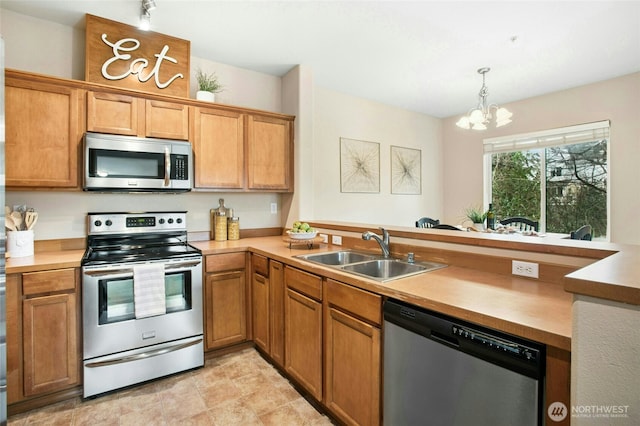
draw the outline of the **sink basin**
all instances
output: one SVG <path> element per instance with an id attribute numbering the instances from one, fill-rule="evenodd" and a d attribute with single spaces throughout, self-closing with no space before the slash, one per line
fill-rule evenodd
<path id="1" fill-rule="evenodd" d="M 448 265 L 432 262 L 419 262 L 411 263 L 403 260 L 390 258 L 383 258 L 382 256 L 348 250 L 294 256 L 297 258 L 335 268 L 339 269 L 346 272 L 383 282 L 406 277 L 438 269 Z"/>
<path id="2" fill-rule="evenodd" d="M 377 258 L 375 255 L 370 255 L 352 251 L 344 250 L 342 251 L 330 252 L 296 256 L 296 257 L 309 261 L 326 265 L 333 265 L 331 266 L 351 264 L 364 261 L 373 260 Z"/>
<path id="3" fill-rule="evenodd" d="M 386 281 L 392 279 L 402 278 L 440 268 L 446 265 L 431 263 L 410 263 L 395 259 L 379 259 L 342 266 L 341 270 L 365 276 L 380 281 Z"/>

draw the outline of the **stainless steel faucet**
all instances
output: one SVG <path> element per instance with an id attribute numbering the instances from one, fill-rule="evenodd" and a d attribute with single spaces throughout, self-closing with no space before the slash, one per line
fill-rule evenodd
<path id="1" fill-rule="evenodd" d="M 372 238 L 379 243 L 383 255 L 386 259 L 390 256 L 389 241 L 389 233 L 383 227 L 378 228 L 382 231 L 382 238 L 378 235 L 371 231 L 367 231 L 362 234 L 362 239 L 367 241 Z"/>

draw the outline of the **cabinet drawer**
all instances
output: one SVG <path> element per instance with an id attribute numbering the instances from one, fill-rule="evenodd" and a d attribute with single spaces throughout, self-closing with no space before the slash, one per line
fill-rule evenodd
<path id="1" fill-rule="evenodd" d="M 381 325 L 381 304 L 382 300 L 381 296 L 354 287 L 329 279 L 326 280 L 327 299 L 329 304 L 338 307 L 375 324 Z"/>
<path id="2" fill-rule="evenodd" d="M 294 289 L 318 301 L 322 301 L 322 281 L 321 277 L 311 274 L 289 267 L 285 267 L 285 282 L 287 287 Z"/>
<path id="3" fill-rule="evenodd" d="M 269 276 L 269 259 L 263 256 L 254 254 L 252 256 L 252 264 L 254 272 L 268 278 Z"/>
<path id="4" fill-rule="evenodd" d="M 205 267 L 207 272 L 217 272 L 229 270 L 245 269 L 245 252 L 238 252 L 236 253 L 230 253 L 206 256 Z"/>
<path id="5" fill-rule="evenodd" d="M 61 270 L 56 270 L 28 273 L 22 274 L 23 290 L 24 296 L 31 296 L 37 294 L 64 291 L 75 291 L 75 273 L 74 269 L 59 269 Z"/>

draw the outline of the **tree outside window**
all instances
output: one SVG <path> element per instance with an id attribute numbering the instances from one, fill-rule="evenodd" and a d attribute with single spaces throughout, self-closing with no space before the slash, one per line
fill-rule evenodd
<path id="1" fill-rule="evenodd" d="M 523 216 L 540 222 L 541 232 L 560 233 L 569 233 L 586 224 L 592 225 L 593 237 L 606 238 L 608 218 L 608 204 L 607 190 L 609 166 L 608 161 L 608 140 L 604 138 L 594 138 L 585 142 L 582 136 L 579 143 L 569 144 L 566 136 L 547 136 L 545 140 L 539 139 L 534 143 L 511 143 L 512 150 L 503 148 L 495 153 L 487 152 L 486 157 L 490 165 L 490 178 L 487 201 L 492 203 L 497 219 L 515 216 Z M 516 150 L 527 145 L 536 145 L 536 148 Z M 555 146 L 548 141 L 557 140 L 561 142 Z"/>

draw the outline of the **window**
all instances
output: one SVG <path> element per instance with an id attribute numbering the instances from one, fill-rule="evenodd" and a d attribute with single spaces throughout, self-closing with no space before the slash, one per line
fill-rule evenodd
<path id="1" fill-rule="evenodd" d="M 484 140 L 485 190 L 485 203 L 492 203 L 497 219 L 515 216 L 523 216 L 540 221 L 540 232 L 569 233 L 586 224 L 592 225 L 593 238 L 606 239 L 608 234 L 609 200 L 608 194 L 609 170 L 608 160 L 609 122 L 605 121 L 545 131 Z"/>

